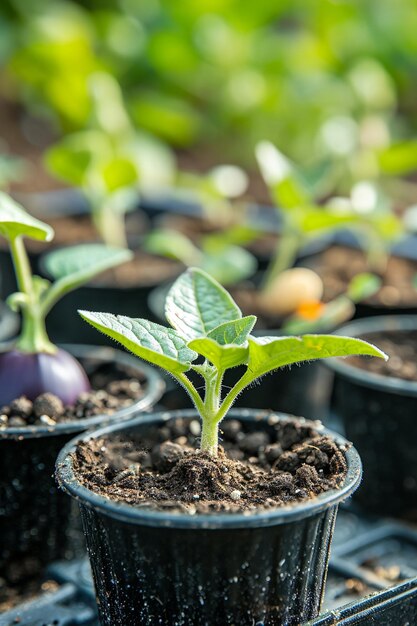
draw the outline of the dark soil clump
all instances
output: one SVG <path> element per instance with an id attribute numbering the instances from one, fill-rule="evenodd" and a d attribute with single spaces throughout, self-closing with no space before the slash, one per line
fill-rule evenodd
<path id="1" fill-rule="evenodd" d="M 417 381 L 417 331 L 385 331 L 382 333 L 371 333 L 360 337 L 376 345 L 386 353 L 390 358 L 386 361 L 379 359 L 363 359 L 363 357 L 351 357 L 347 360 L 351 365 L 380 375 L 412 381 Z"/>
<path id="2" fill-rule="evenodd" d="M 23 396 L 0 408 L 0 431 L 9 427 L 44 426 L 53 427 L 58 424 L 93 417 L 99 415 L 110 415 L 117 411 L 126 407 L 143 397 L 145 386 L 145 380 L 140 381 L 136 378 L 119 378 L 120 372 L 111 373 L 102 368 L 98 370 L 90 376 L 92 391 L 81 393 L 74 405 L 64 406 L 58 397 L 50 393 L 45 393 L 37 397 L 33 402 Z"/>
<path id="3" fill-rule="evenodd" d="M 323 492 L 340 486 L 346 474 L 346 464 L 343 452 L 332 439 L 322 435 L 307 422 L 296 423 L 279 421 L 272 415 L 267 425 L 258 425 L 259 430 L 248 430 L 246 425 L 236 420 L 226 420 L 222 426 L 222 446 L 216 459 L 196 448 L 200 426 L 197 420 L 187 421 L 178 419 L 150 432 L 140 439 L 99 439 L 81 443 L 74 455 L 74 473 L 82 484 L 93 491 L 116 501 L 156 510 L 194 514 L 251 512 L 261 509 L 270 509 L 299 502 L 313 498 Z"/>

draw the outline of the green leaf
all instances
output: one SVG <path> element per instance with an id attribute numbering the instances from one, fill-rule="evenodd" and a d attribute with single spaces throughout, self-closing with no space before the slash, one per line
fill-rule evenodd
<path id="1" fill-rule="evenodd" d="M 243 345 L 246 341 L 256 322 L 256 317 L 252 315 L 230 322 L 226 322 L 218 326 L 208 333 L 208 337 L 212 339 L 221 345 L 233 344 L 238 345 Z"/>
<path id="2" fill-rule="evenodd" d="M 122 344 L 127 349 L 139 357 L 172 373 L 180 373 L 189 370 L 192 362 L 198 357 L 197 353 L 190 349 L 182 337 L 174 330 L 144 319 L 137 319 L 105 313 L 84 311 L 79 311 L 81 317 L 101 332 Z"/>
<path id="3" fill-rule="evenodd" d="M 263 177 L 278 208 L 287 209 L 299 208 L 311 203 L 311 198 L 301 182 L 300 178 L 291 162 L 271 143 L 267 141 L 261 141 L 256 148 L 256 157 Z"/>
<path id="4" fill-rule="evenodd" d="M 0 234 L 9 240 L 19 236 L 25 236 L 35 240 L 46 241 L 52 241 L 54 234 L 53 229 L 47 224 L 31 216 L 21 205 L 14 201 L 11 197 L 0 191 Z"/>
<path id="5" fill-rule="evenodd" d="M 204 337 L 195 339 L 189 342 L 188 346 L 210 361 L 220 372 L 247 362 L 249 351 L 248 345 L 244 346 L 234 345 L 221 345 L 214 340 L 208 337 Z"/>
<path id="6" fill-rule="evenodd" d="M 132 186 L 138 183 L 138 173 L 135 164 L 127 158 L 123 157 L 115 157 L 104 163 L 101 168 L 101 172 L 107 191 L 112 192 L 121 189 L 125 187 Z"/>
<path id="7" fill-rule="evenodd" d="M 360 215 L 355 214 L 353 211 L 345 213 L 333 212 L 327 208 L 320 208 L 310 207 L 305 211 L 303 212 L 298 221 L 300 227 L 303 232 L 307 234 L 330 229 L 334 229 L 339 227 L 352 225 L 361 224 L 362 219 Z"/>
<path id="8" fill-rule="evenodd" d="M 99 131 L 90 130 L 69 135 L 53 146 L 46 152 L 45 159 L 45 164 L 50 172 L 65 182 L 82 187 L 86 184 L 88 172 L 95 158 L 99 156 L 102 160 L 106 154 L 110 154 L 110 146 L 105 136 Z"/>
<path id="9" fill-rule="evenodd" d="M 204 253 L 201 266 L 204 270 L 223 285 L 232 285 L 253 275 L 257 268 L 257 262 L 255 257 L 247 249 L 232 245 L 225 247 L 211 245 L 208 249 L 205 245 L 203 251 Z"/>
<path id="10" fill-rule="evenodd" d="M 45 267 L 47 271 L 56 280 L 67 279 L 77 286 L 86 282 L 98 274 L 120 264 L 128 261 L 132 259 L 134 255 L 130 250 L 115 248 L 101 244 L 81 244 L 76 246 L 66 247 L 49 253 L 44 257 Z"/>
<path id="11" fill-rule="evenodd" d="M 177 279 L 171 288 L 166 299 L 165 310 L 166 317 L 170 324 L 178 331 L 181 336 L 190 341 L 195 338 L 203 337 L 222 323 L 240 319 L 242 315 L 241 311 L 227 291 L 216 281 L 203 271 L 197 268 L 190 268 Z"/>
<path id="12" fill-rule="evenodd" d="M 253 380 L 278 368 L 300 362 L 333 357 L 345 357 L 351 355 L 364 355 L 388 358 L 383 352 L 371 344 L 359 339 L 334 335 L 305 335 L 300 337 L 285 337 L 279 338 L 273 337 L 249 338 L 249 355 L 248 370 Z"/>
<path id="13" fill-rule="evenodd" d="M 375 294 L 380 289 L 382 282 L 381 278 L 375 274 L 367 273 L 362 273 L 356 275 L 351 281 L 347 290 L 347 295 L 354 303 L 359 302 Z"/>
<path id="14" fill-rule="evenodd" d="M 194 265 L 199 264 L 201 258 L 201 252 L 186 235 L 174 229 L 155 229 L 145 238 L 145 247 L 148 252 L 162 256 L 179 260 L 186 265 Z"/>
<path id="15" fill-rule="evenodd" d="M 384 149 L 379 155 L 379 164 L 381 169 L 385 174 L 394 175 L 403 175 L 413 171 L 417 168 L 417 140 L 411 140 L 392 145 Z"/>

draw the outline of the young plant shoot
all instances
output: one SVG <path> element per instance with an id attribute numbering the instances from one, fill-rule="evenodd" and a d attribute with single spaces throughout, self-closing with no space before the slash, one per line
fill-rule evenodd
<path id="1" fill-rule="evenodd" d="M 226 286 L 233 285 L 253 275 L 257 268 L 256 258 L 247 250 L 241 246 L 232 243 L 224 236 L 223 232 L 204 235 L 199 239 L 199 245 L 195 244 L 189 237 L 175 229 L 167 228 L 153 230 L 145 239 L 145 249 L 154 254 L 178 260 L 187 267 L 195 266 L 203 269 L 222 284 Z"/>
<path id="2" fill-rule="evenodd" d="M 4 405 L 23 395 L 32 400 L 42 393 L 49 392 L 55 394 L 66 404 L 72 404 L 81 392 L 89 390 L 88 378 L 78 362 L 73 356 L 51 343 L 46 331 L 45 318 L 55 303 L 67 293 L 87 282 L 99 273 L 130 259 L 132 254 L 126 250 L 108 247 L 101 244 L 91 244 L 79 245 L 50 252 L 45 259 L 48 271 L 56 279 L 53 283 L 32 273 L 24 242 L 24 237 L 47 242 L 53 240 L 54 232 L 50 226 L 31 216 L 9 196 L 0 192 L 0 233 L 8 242 L 14 266 L 18 290 L 8 298 L 8 304 L 13 310 L 21 312 L 22 320 L 21 333 L 14 345 L 0 353 L 0 405 Z"/>
<path id="3" fill-rule="evenodd" d="M 202 420 L 201 449 L 216 457 L 218 452 L 218 427 L 238 396 L 245 388 L 264 375 L 281 367 L 304 361 L 330 357 L 343 357 L 351 355 L 365 355 L 388 358 L 380 349 L 360 339 L 328 335 L 306 335 L 299 337 L 255 337 L 250 334 L 256 322 L 256 316 L 242 317 L 242 313 L 227 291 L 203 270 L 191 267 L 177 279 L 167 296 L 165 311 L 170 328 L 142 319 L 134 319 L 107 313 L 80 311 L 80 315 L 93 326 L 111 338 L 119 342 L 134 354 L 169 372 L 188 392 Z M 246 366 L 245 371 L 231 390 L 222 390 L 222 383 L 225 371 L 236 366 Z M 204 393 L 200 394 L 187 375 L 190 371 L 197 372 L 203 380 Z"/>
<path id="4" fill-rule="evenodd" d="M 139 189 L 149 191 L 162 188 L 169 183 L 173 174 L 174 165 L 170 150 L 158 141 L 135 130 L 126 111 L 122 92 L 116 79 L 109 74 L 103 72 L 91 75 L 88 83 L 92 102 L 92 115 L 89 126 L 84 130 L 67 135 L 47 151 L 45 159 L 48 168 L 52 174 L 69 184 L 81 189 L 90 207 L 93 222 L 104 243 L 114 246 L 128 247 L 125 219 L 125 214 L 137 207 Z"/>

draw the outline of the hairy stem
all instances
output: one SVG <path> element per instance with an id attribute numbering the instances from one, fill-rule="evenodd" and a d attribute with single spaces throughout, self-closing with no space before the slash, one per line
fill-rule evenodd
<path id="1" fill-rule="evenodd" d="M 22 237 L 18 236 L 10 240 L 10 248 L 16 275 L 17 282 L 19 291 L 27 296 L 27 301 L 21 306 L 22 318 L 22 328 L 21 333 L 16 343 L 16 347 L 23 352 L 32 353 L 52 353 L 56 352 L 56 348 L 50 341 L 47 334 L 45 324 L 45 317 L 34 287 L 30 265 L 26 250 L 24 246 Z"/>
<path id="2" fill-rule="evenodd" d="M 218 427 L 219 421 L 216 419 L 208 419 L 206 418 L 202 420 L 201 448 L 201 450 L 206 452 L 212 456 L 217 457 L 218 453 Z"/>
<path id="3" fill-rule="evenodd" d="M 102 239 L 107 245 L 123 248 L 128 248 L 125 223 L 125 214 L 118 211 L 112 207 L 102 203 L 101 206 L 93 208 L 93 220 L 98 231 Z"/>

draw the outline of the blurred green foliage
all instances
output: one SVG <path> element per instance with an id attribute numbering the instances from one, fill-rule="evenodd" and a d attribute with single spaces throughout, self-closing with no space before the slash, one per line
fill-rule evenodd
<path id="1" fill-rule="evenodd" d="M 108 71 L 119 81 L 135 126 L 160 138 L 179 150 L 196 148 L 197 167 L 229 160 L 254 170 L 254 145 L 266 139 L 283 147 L 288 156 L 297 162 L 313 181 L 319 171 L 323 197 L 336 188 L 346 191 L 358 180 L 379 178 L 382 174 L 401 175 L 417 168 L 416 136 L 417 124 L 417 3 L 413 0 L 259 0 L 250 3 L 236 0 L 112 0 L 31 0 L 30 11 L 25 0 L 3 0 L 0 9 L 0 55 L 8 79 L 29 106 L 48 112 L 64 131 L 83 129 L 90 118 L 92 104 L 88 89 L 88 76 L 98 71 Z"/>

